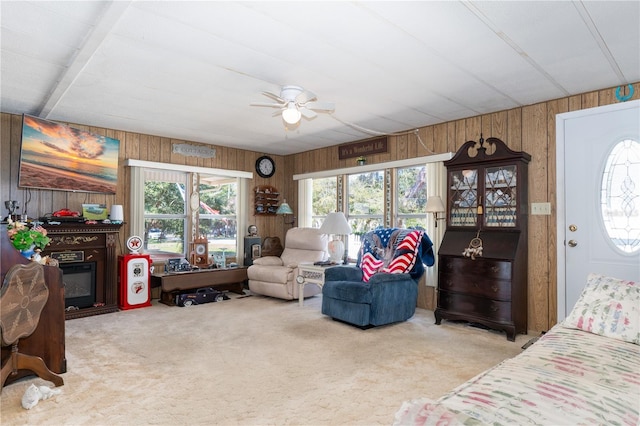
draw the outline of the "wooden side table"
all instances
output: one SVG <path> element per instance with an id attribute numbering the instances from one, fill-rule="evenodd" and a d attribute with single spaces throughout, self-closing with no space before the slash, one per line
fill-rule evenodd
<path id="1" fill-rule="evenodd" d="M 298 265 L 298 275 L 295 279 L 299 286 L 299 305 L 303 307 L 304 299 L 304 286 L 307 284 L 314 284 L 322 288 L 324 284 L 324 274 L 327 269 L 338 265 L 326 265 L 328 266 L 315 265 L 309 262 L 303 262 Z"/>

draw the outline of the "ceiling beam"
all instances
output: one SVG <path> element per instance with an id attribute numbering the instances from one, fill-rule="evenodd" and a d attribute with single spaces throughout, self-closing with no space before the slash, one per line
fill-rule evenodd
<path id="1" fill-rule="evenodd" d="M 104 12 L 88 35 L 83 45 L 79 48 L 62 74 L 46 98 L 43 105 L 36 115 L 41 118 L 47 119 L 86 66 L 94 56 L 97 50 L 131 4 L 131 0 L 127 1 L 118 1 L 109 3 L 105 8 Z"/>

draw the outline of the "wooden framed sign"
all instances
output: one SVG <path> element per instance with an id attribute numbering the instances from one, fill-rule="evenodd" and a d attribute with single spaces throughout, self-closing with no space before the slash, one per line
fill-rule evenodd
<path id="1" fill-rule="evenodd" d="M 388 152 L 388 141 L 386 136 L 378 138 L 339 145 L 338 148 L 340 160 L 375 154 Z"/>

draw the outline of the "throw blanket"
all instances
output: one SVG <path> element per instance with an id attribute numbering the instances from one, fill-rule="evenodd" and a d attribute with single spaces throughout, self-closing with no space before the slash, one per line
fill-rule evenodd
<path id="1" fill-rule="evenodd" d="M 395 425 L 557 425 L 638 425 L 640 404 L 638 397 L 640 390 L 640 372 L 637 365 L 640 360 L 640 347 L 634 344 L 556 325 L 533 345 L 517 356 L 508 360 L 464 383 L 436 401 L 425 398 L 404 403 L 395 416 Z"/>
<path id="2" fill-rule="evenodd" d="M 433 250 L 433 244 L 427 234 L 420 230 L 397 228 L 381 228 L 365 233 L 358 257 L 357 266 L 363 269 L 367 281 L 369 276 L 378 271 L 397 273 L 408 272 L 413 279 L 418 279 L 424 274 L 424 266 L 432 266 L 435 262 L 435 256 Z"/>

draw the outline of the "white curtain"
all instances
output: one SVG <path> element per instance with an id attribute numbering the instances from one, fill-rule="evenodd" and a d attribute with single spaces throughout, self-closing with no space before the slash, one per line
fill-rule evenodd
<path id="1" fill-rule="evenodd" d="M 433 267 L 426 268 L 426 274 L 425 282 L 427 286 L 437 287 L 438 268 L 437 255 L 446 227 L 446 220 L 439 220 L 436 228 L 433 214 L 427 213 L 427 232 L 433 243 L 433 248 L 436 258 L 436 262 Z M 426 165 L 427 175 L 427 196 L 440 196 L 446 208 L 447 201 L 446 180 L 447 182 L 446 169 L 441 161 L 434 163 L 429 163 Z M 440 217 L 445 217 L 446 213 L 442 213 Z"/>
<path id="2" fill-rule="evenodd" d="M 248 227 L 248 216 L 246 212 L 250 212 L 249 203 L 246 194 L 248 194 L 248 184 L 249 180 L 245 178 L 237 178 L 237 186 L 238 190 L 237 195 L 237 208 L 236 212 L 237 216 L 237 242 L 238 248 L 236 261 L 238 265 L 244 265 L 244 238 L 240 235 L 244 235 Z"/>
<path id="3" fill-rule="evenodd" d="M 144 233 L 144 169 L 137 167 L 131 167 L 131 186 L 128 219 L 130 226 L 131 235 L 142 237 Z"/>
<path id="4" fill-rule="evenodd" d="M 313 222 L 312 219 L 313 208 L 312 210 L 313 183 L 312 179 L 302 179 L 298 181 L 298 219 L 297 217 L 299 227 L 311 227 Z"/>

